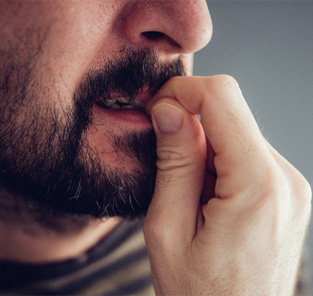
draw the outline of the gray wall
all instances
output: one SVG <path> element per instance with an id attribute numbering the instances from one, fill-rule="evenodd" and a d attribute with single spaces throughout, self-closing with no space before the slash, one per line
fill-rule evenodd
<path id="1" fill-rule="evenodd" d="M 207 0 L 212 17 L 214 29 L 213 38 L 208 46 L 196 55 L 194 75 L 230 74 L 236 78 L 240 85 L 244 95 L 256 118 L 265 136 L 279 152 L 303 173 L 313 188 L 313 1 L 213 1 Z M 310 232 L 308 241 L 309 249 L 313 251 L 313 223 L 311 223 Z M 313 267 L 313 256 L 311 251 L 310 264 Z M 310 276 L 313 280 L 313 271 Z"/>

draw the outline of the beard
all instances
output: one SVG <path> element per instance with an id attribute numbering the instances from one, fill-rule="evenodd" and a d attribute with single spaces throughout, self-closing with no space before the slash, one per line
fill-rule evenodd
<path id="1" fill-rule="evenodd" d="M 171 63 L 160 63 L 155 51 L 147 49 L 138 51 L 124 50 L 116 59 L 108 61 L 104 67 L 95 69 L 84 74 L 71 98 L 74 103 L 72 107 L 58 109 L 48 100 L 55 101 L 55 92 L 43 88 L 34 73 L 36 58 L 23 63 L 16 62 L 13 56 L 7 57 L 6 62 L 0 69 L 1 96 L 0 107 L 3 116 L 0 120 L 0 186 L 12 195 L 22 197 L 24 204 L 49 213 L 55 216 L 87 216 L 97 218 L 119 216 L 124 218 L 141 216 L 146 213 L 153 194 L 156 171 L 156 149 L 155 136 L 152 130 L 123 132 L 122 134 L 114 134 L 108 125 L 104 140 L 110 144 L 115 154 L 120 158 L 131 157 L 139 164 L 132 171 L 113 167 L 100 161 L 100 156 L 90 146 L 85 133 L 93 121 L 92 108 L 98 98 L 110 99 L 112 93 L 118 93 L 133 100 L 139 92 L 146 90 L 153 96 L 164 83 L 172 77 L 184 75 L 182 62 L 178 59 Z M 38 105 L 37 101 L 46 102 Z M 37 100 L 44 95 L 45 99 Z M 50 98 L 54 92 L 54 99 Z"/>

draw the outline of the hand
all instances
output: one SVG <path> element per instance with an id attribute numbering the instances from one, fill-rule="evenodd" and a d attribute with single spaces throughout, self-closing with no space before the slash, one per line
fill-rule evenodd
<path id="1" fill-rule="evenodd" d="M 145 220 L 144 232 L 150 258 L 155 291 L 161 295 L 241 295 L 292 295 L 311 210 L 311 189 L 304 177 L 269 145 L 262 135 L 249 109 L 235 80 L 229 76 L 222 75 L 210 77 L 176 77 L 167 82 L 156 96 L 155 102 L 147 107 L 152 116 L 153 124 L 157 138 L 157 174 L 155 192 Z M 195 114 L 201 114 L 201 123 L 197 118 Z"/>

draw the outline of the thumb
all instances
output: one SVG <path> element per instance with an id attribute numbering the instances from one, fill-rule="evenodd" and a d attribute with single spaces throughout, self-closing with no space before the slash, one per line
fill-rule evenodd
<path id="1" fill-rule="evenodd" d="M 206 153 L 206 139 L 200 123 L 196 116 L 188 111 L 175 99 L 164 98 L 156 102 L 151 111 L 151 115 L 157 141 L 157 172 L 155 190 L 147 216 L 145 223 L 149 224 L 155 228 L 159 225 L 163 232 L 165 226 L 169 235 L 176 235 L 181 237 L 182 233 L 192 238 L 194 234 L 197 221 L 197 217 L 199 209 L 199 203 L 202 191 L 205 167 Z"/>

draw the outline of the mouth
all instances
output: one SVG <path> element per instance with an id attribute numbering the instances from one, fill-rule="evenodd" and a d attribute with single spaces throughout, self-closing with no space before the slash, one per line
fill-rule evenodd
<path id="1" fill-rule="evenodd" d="M 152 94 L 146 89 L 142 90 L 144 91 L 138 93 L 134 96 L 130 96 L 114 93 L 108 97 L 104 96 L 99 98 L 95 101 L 94 108 L 94 114 L 97 115 L 95 118 L 97 122 L 101 122 L 102 119 L 111 120 L 113 126 L 120 126 L 121 123 L 125 129 L 134 128 L 134 123 L 138 129 L 138 124 L 146 127 L 151 125 L 151 120 L 145 108 L 147 103 L 152 99 Z"/>
<path id="2" fill-rule="evenodd" d="M 98 106 L 109 110 L 132 110 L 136 111 L 145 112 L 145 106 L 147 101 L 146 100 L 132 99 L 125 97 L 118 97 L 114 98 L 106 99 L 101 98 L 95 102 Z"/>

